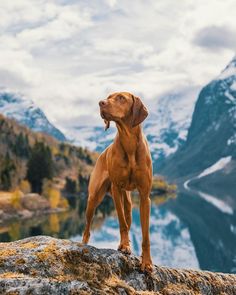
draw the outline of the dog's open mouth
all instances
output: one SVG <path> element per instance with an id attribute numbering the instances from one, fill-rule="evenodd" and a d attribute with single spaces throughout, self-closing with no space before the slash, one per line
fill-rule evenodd
<path id="1" fill-rule="evenodd" d="M 109 121 L 105 119 L 104 121 L 105 125 L 105 132 L 110 126 L 110 121 Z"/>
<path id="2" fill-rule="evenodd" d="M 110 122 L 105 116 L 104 112 L 101 112 L 101 116 L 103 120 L 104 118 L 105 128 L 105 132 L 110 126 Z"/>

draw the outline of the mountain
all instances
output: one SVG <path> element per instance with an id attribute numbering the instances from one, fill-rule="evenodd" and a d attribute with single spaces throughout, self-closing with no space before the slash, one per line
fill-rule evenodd
<path id="1" fill-rule="evenodd" d="M 14 119 L 21 124 L 22 124 L 33 130 L 38 132 L 42 132 L 52 136 L 58 140 L 63 141 L 67 140 L 62 132 L 58 129 L 51 123 L 49 121 L 42 110 L 36 106 L 32 101 L 18 94 L 13 93 L 5 90 L 1 90 L 0 93 L 0 113 L 10 118 Z"/>
<path id="2" fill-rule="evenodd" d="M 201 90 L 196 103 L 191 124 L 189 128 L 186 142 L 182 145 L 176 153 L 166 159 L 161 168 L 161 173 L 165 175 L 170 179 L 185 183 L 186 188 L 193 186 L 204 191 L 209 193 L 226 194 L 235 194 L 236 164 L 236 69 L 236 57 L 234 57 L 221 74 L 213 80 Z"/>
<path id="3" fill-rule="evenodd" d="M 0 114 L 0 191 L 10 191 L 15 189 L 21 185 L 22 181 L 29 180 L 33 185 L 38 179 L 49 178 L 47 179 L 57 178 L 63 182 L 67 181 L 68 191 L 82 190 L 86 185 L 97 155 L 96 154 L 80 147 L 77 147 L 67 143 L 61 142 L 50 136 L 43 133 L 35 132 L 11 119 Z"/>
<path id="4" fill-rule="evenodd" d="M 149 115 L 143 124 L 144 133 L 147 137 L 153 158 L 154 172 L 158 173 L 159 168 L 165 159 L 176 151 L 183 143 L 186 139 L 188 129 L 191 122 L 191 118 L 194 107 L 194 105 L 199 87 L 193 87 L 166 94 L 157 98 L 149 103 Z M 113 140 L 117 131 L 113 124 L 112 124 L 110 128 L 105 132 L 103 127 L 97 126 L 76 126 L 70 129 L 66 134 L 68 138 L 71 138 L 74 144 L 89 148 L 91 150 L 100 152 L 104 150 Z"/>

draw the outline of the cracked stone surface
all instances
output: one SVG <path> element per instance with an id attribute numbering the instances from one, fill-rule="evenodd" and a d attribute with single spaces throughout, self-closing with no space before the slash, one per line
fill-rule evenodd
<path id="1" fill-rule="evenodd" d="M 37 236 L 10 243 L 0 243 L 0 294 L 18 295 L 71 294 L 143 294 L 186 295 L 190 294 L 225 295 L 236 294 L 236 275 L 190 270 L 174 269 L 163 267 L 155 266 L 153 274 L 143 273 L 140 269 L 140 259 L 132 255 L 125 255 L 116 250 L 106 249 L 99 249 L 76 242 L 44 236 Z"/>

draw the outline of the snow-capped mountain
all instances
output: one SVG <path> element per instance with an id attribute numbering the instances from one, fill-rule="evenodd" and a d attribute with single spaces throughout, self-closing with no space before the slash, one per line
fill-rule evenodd
<path id="1" fill-rule="evenodd" d="M 150 102 L 149 111 L 149 115 L 143 124 L 144 132 L 148 140 L 152 155 L 154 167 L 154 171 L 158 173 L 158 168 L 166 157 L 175 152 L 178 148 L 186 139 L 188 129 L 191 122 L 192 113 L 194 108 L 194 104 L 199 90 L 198 86 L 177 92 L 164 95 Z M 113 140 L 117 131 L 113 124 L 106 132 L 105 132 L 103 127 L 97 126 L 78 126 L 71 129 L 66 133 L 68 138 L 71 138 L 75 144 L 100 152 L 106 148 Z"/>
<path id="2" fill-rule="evenodd" d="M 203 189 L 207 192 L 214 191 L 225 193 L 225 191 L 235 193 L 236 160 L 236 57 L 233 59 L 222 72 L 222 73 L 202 89 L 197 100 L 188 134 L 186 141 L 175 154 L 168 158 L 160 171 L 172 179 L 189 179 L 185 186 L 196 185 L 194 186 Z"/>
<path id="3" fill-rule="evenodd" d="M 19 123 L 28 127 L 33 130 L 38 132 L 42 132 L 48 134 L 61 141 L 65 141 L 66 139 L 63 133 L 58 129 L 51 123 L 49 121 L 42 110 L 40 108 L 36 107 L 34 103 L 30 100 L 18 94 L 13 93 L 5 90 L 0 90 L 0 113 L 7 117 L 15 119 Z"/>

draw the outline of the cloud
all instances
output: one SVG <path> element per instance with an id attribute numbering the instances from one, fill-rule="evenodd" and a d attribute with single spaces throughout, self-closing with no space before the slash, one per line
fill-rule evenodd
<path id="1" fill-rule="evenodd" d="M 200 46 L 205 47 L 211 50 L 218 49 L 223 49 L 227 48 L 231 49 L 236 50 L 236 37 L 235 39 L 236 34 L 236 30 L 232 30 L 232 29 L 225 26 L 210 26 L 204 28 L 197 32 L 197 33 L 194 39 L 194 43 Z"/>
<path id="2" fill-rule="evenodd" d="M 230 38 L 233 31 L 228 28 L 236 28 L 236 20 L 234 13 L 236 8 L 235 0 L 215 1 L 191 0 L 175 3 L 171 0 L 124 1 L 104 0 L 85 1 L 63 0 L 33 0 L 20 0 L 16 1 L 1 1 L 0 6 L 0 79 L 0 86 L 10 88 L 14 91 L 20 91 L 35 101 L 45 112 L 51 121 L 60 127 L 94 122 L 102 125 L 98 110 L 98 100 L 107 96 L 110 92 L 124 90 L 132 92 L 142 97 L 146 104 L 165 93 L 188 87 L 202 86 L 217 75 L 232 57 L 234 53 L 232 42 Z M 216 48 L 222 49 L 219 56 Z"/>

